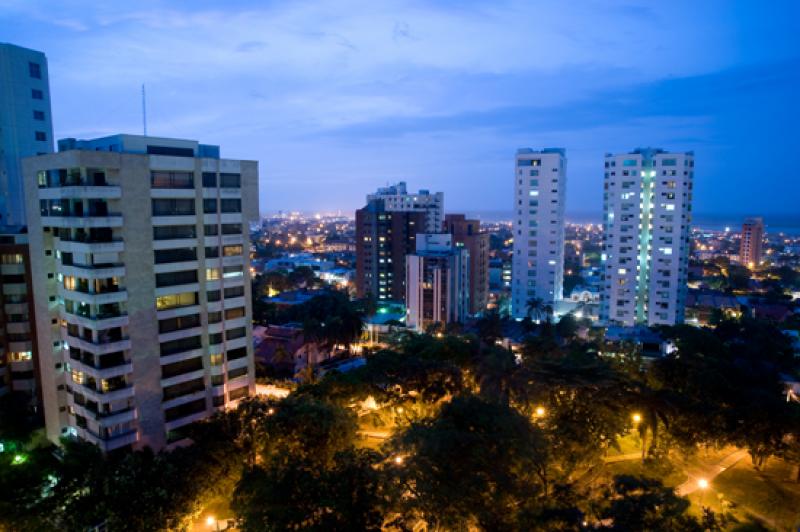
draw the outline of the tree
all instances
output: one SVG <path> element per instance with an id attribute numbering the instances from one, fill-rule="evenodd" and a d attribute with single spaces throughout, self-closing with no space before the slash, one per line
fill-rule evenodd
<path id="1" fill-rule="evenodd" d="M 402 492 L 407 494 L 399 510 L 407 524 L 421 518 L 431 527 L 453 529 L 475 526 L 485 530 L 516 529 L 523 510 L 543 506 L 548 492 L 547 474 L 548 456 L 543 434 L 525 417 L 507 406 L 467 395 L 455 397 L 450 403 L 444 404 L 437 416 L 416 422 L 394 437 L 389 446 L 395 462 L 396 478 Z"/>
<path id="2" fill-rule="evenodd" d="M 562 317 L 556 325 L 556 334 L 562 338 L 567 339 L 571 339 L 577 334 L 578 328 L 578 323 L 575 317 L 571 314 L 567 314 Z"/>
<path id="3" fill-rule="evenodd" d="M 702 531 L 703 529 L 695 519 L 687 514 L 690 504 L 687 499 L 677 496 L 673 489 L 663 486 L 659 480 L 642 477 L 621 475 L 615 477 L 611 485 L 606 489 L 604 497 L 600 498 L 601 503 L 597 515 L 601 521 L 603 529 L 617 531 L 650 530 L 681 532 Z"/>
<path id="4" fill-rule="evenodd" d="M 476 321 L 476 325 L 478 336 L 484 343 L 491 345 L 503 336 L 502 325 L 502 321 L 498 312 L 491 310 L 487 312 Z"/>
<path id="5" fill-rule="evenodd" d="M 545 305 L 542 299 L 537 297 L 533 297 L 528 300 L 526 304 L 526 315 L 538 321 L 545 313 Z"/>

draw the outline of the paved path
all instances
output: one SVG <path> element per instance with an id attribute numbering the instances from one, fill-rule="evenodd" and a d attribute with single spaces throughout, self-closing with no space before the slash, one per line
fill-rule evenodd
<path id="1" fill-rule="evenodd" d="M 603 461 L 608 464 L 609 463 L 614 463 L 618 462 L 634 460 L 638 459 L 641 460 L 642 455 L 641 450 L 637 452 L 623 454 L 612 456 L 607 456 L 603 458 Z"/>
<path id="2" fill-rule="evenodd" d="M 725 471 L 747 456 L 747 450 L 741 449 L 733 452 L 727 455 L 715 464 L 710 464 L 692 471 L 687 471 L 688 480 L 676 487 L 676 491 L 679 496 L 686 496 L 700 489 L 698 483 L 699 479 L 703 478 L 707 480 L 710 484 L 716 476 Z"/>

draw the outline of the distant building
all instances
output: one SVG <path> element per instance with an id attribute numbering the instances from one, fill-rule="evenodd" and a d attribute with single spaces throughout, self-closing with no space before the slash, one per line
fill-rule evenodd
<path id="1" fill-rule="evenodd" d="M 43 53 L 9 44 L 0 43 L 0 226 L 26 226 L 26 218 L 21 158 L 53 152 L 53 133 L 47 58 Z"/>
<path id="2" fill-rule="evenodd" d="M 622 154 L 607 154 L 605 158 L 603 252 L 601 258 L 603 270 L 603 288 L 601 294 L 601 320 L 608 325 L 632 326 L 637 324 L 656 325 L 672 325 L 683 322 L 686 298 L 694 159 L 693 152 L 671 153 L 659 149 L 645 148 Z"/>
<path id="3" fill-rule="evenodd" d="M 764 233 L 764 224 L 762 218 L 747 218 L 744 222 L 742 227 L 740 245 L 739 258 L 739 262 L 750 269 L 757 267 L 762 263 L 762 248 Z"/>
<path id="4" fill-rule="evenodd" d="M 118 135 L 92 140 L 60 140 L 58 153 L 24 159 L 32 280 L 47 435 L 54 442 L 66 434 L 91 442 L 106 451 L 127 447 L 161 449 L 184 438 L 181 428 L 254 394 L 255 382 L 251 336 L 252 319 L 249 256 L 249 221 L 257 219 L 258 163 L 220 158 L 219 147 L 200 144 L 196 141 L 127 135 Z"/>
<path id="5" fill-rule="evenodd" d="M 394 185 L 379 188 L 377 192 L 367 196 L 367 203 L 377 200 L 382 200 L 386 212 L 422 212 L 426 214 L 426 221 L 425 232 L 435 233 L 440 231 L 443 223 L 444 203 L 444 196 L 442 192 L 432 193 L 422 188 L 418 193 L 408 193 L 406 182 L 400 182 Z"/>
<path id="6" fill-rule="evenodd" d="M 406 326 L 422 332 L 430 325 L 438 323 L 444 325 L 461 321 L 469 314 L 469 253 L 466 248 L 454 246 L 452 234 L 419 234 L 416 243 L 416 252 L 406 257 L 406 301 L 407 311 Z"/>
<path id="7" fill-rule="evenodd" d="M 487 307 L 489 299 L 489 233 L 481 232 L 480 221 L 476 219 L 468 219 L 462 214 L 445 214 L 444 232 L 452 235 L 454 245 L 466 248 L 469 252 L 470 280 L 470 314 L 474 315 L 483 312 Z"/>
<path id="8" fill-rule="evenodd" d="M 426 190 L 415 194 L 407 194 L 405 182 L 395 186 L 379 189 L 377 193 L 368 195 L 366 206 L 356 211 L 356 290 L 358 297 L 372 296 L 379 300 L 393 300 L 401 302 L 405 300 L 405 256 L 416 251 L 416 234 L 425 232 L 431 227 L 435 233 L 441 230 L 443 214 L 443 193 L 429 194 Z"/>
<path id="9" fill-rule="evenodd" d="M 517 318 L 526 317 L 528 300 L 538 298 L 548 305 L 563 298 L 564 242 L 564 216 L 566 185 L 566 159 L 565 150 L 561 148 L 552 148 L 539 151 L 526 148 L 518 150 L 515 159 L 514 192 L 514 235 L 512 301 L 512 315 Z"/>
<path id="10" fill-rule="evenodd" d="M 0 313 L 0 396 L 12 392 L 21 392 L 29 397 L 31 409 L 41 408 L 40 389 L 38 385 L 38 356 L 33 297 L 31 282 L 29 251 L 27 234 L 7 229 L 0 233 L 0 298 L 2 302 Z"/>

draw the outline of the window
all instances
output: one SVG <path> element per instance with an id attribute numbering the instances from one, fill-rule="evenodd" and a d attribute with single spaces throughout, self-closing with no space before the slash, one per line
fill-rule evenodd
<path id="1" fill-rule="evenodd" d="M 191 314 L 193 315 L 183 316 L 159 320 L 159 333 L 165 333 L 192 328 L 200 326 L 200 314 Z"/>
<path id="2" fill-rule="evenodd" d="M 34 110 L 33 112 L 33 116 L 34 120 L 42 121 L 45 120 L 45 115 L 43 111 Z"/>
<path id="3" fill-rule="evenodd" d="M 218 268 L 207 268 L 205 277 L 207 281 L 215 280 L 219 280 L 220 278 L 220 269 Z"/>
<path id="4" fill-rule="evenodd" d="M 153 240 L 159 240 L 184 239 L 191 239 L 196 238 L 196 226 L 192 225 L 183 225 L 179 226 L 157 226 L 153 227 Z"/>
<path id="5" fill-rule="evenodd" d="M 673 158 L 674 159 L 663 159 L 662 162 L 662 166 L 676 166 L 677 164 L 677 160 Z"/>
<path id="6" fill-rule="evenodd" d="M 237 256 L 242 255 L 243 251 L 243 245 L 230 245 L 228 246 L 223 246 L 223 256 L 228 257 L 233 256 Z"/>
<path id="7" fill-rule="evenodd" d="M 156 306 L 157 310 L 162 310 L 197 305 L 198 303 L 198 296 L 196 292 L 183 292 L 183 293 L 164 295 L 156 298 Z"/>
<path id="8" fill-rule="evenodd" d="M 234 389 L 229 392 L 229 399 L 232 401 L 240 399 L 248 396 L 249 392 L 247 385 Z"/>
<path id="9" fill-rule="evenodd" d="M 209 290 L 207 293 L 207 300 L 210 302 L 215 302 L 220 301 L 221 297 L 221 293 L 220 290 Z"/>
<path id="10" fill-rule="evenodd" d="M 217 213 L 217 199 L 203 199 L 203 213 L 207 214 Z"/>
<path id="11" fill-rule="evenodd" d="M 29 62 L 29 71 L 30 77 L 37 79 L 42 79 L 41 66 L 40 64 L 33 62 Z"/>
<path id="12" fill-rule="evenodd" d="M 196 248 L 179 248 L 175 249 L 171 249 L 155 250 L 155 263 L 158 264 L 192 261 L 197 260 Z"/>
<path id="13" fill-rule="evenodd" d="M 228 341 L 246 336 L 246 330 L 244 326 L 239 328 L 232 329 L 226 331 L 226 339 Z"/>
<path id="14" fill-rule="evenodd" d="M 228 359 L 229 361 L 246 357 L 247 355 L 247 347 L 241 347 L 228 351 Z"/>
<path id="15" fill-rule="evenodd" d="M 245 310 L 244 306 L 239 308 L 227 309 L 225 311 L 225 319 L 230 320 L 240 318 L 245 316 Z"/>
<path id="16" fill-rule="evenodd" d="M 153 216 L 166 216 L 189 215 L 195 215 L 195 203 L 193 199 L 152 199 L 152 206 Z"/>
<path id="17" fill-rule="evenodd" d="M 201 348 L 201 337 L 198 335 L 193 337 L 181 338 L 166 342 L 162 342 L 160 345 L 160 352 L 161 356 L 165 356 L 177 353 Z"/>
<path id="18" fill-rule="evenodd" d="M 170 386 L 164 388 L 163 395 L 165 401 L 200 391 L 205 389 L 203 378 L 200 378 Z"/>
<path id="19" fill-rule="evenodd" d="M 161 366 L 162 378 L 169 378 L 191 372 L 202 370 L 203 366 L 202 357 L 197 357 L 186 360 Z"/>
<path id="20" fill-rule="evenodd" d="M 205 411 L 206 407 L 206 401 L 204 397 L 187 403 L 185 403 L 175 407 L 167 409 L 164 412 L 165 421 L 172 421 L 197 413 Z"/>
<path id="21" fill-rule="evenodd" d="M 523 166 L 540 166 L 541 164 L 541 160 L 539 159 L 521 159 L 519 160 L 518 161 L 518 166 L 522 167 Z"/>
<path id="22" fill-rule="evenodd" d="M 222 333 L 212 333 L 214 334 L 209 334 L 209 344 L 212 345 L 221 344 L 223 341 L 223 337 Z"/>
<path id="23" fill-rule="evenodd" d="M 242 230 L 242 224 L 222 224 L 222 234 L 227 235 L 237 234 L 241 234 Z"/>
<path id="24" fill-rule="evenodd" d="M 42 91 L 38 89 L 32 89 L 32 99 L 39 100 L 43 100 L 43 91 Z"/>
<path id="25" fill-rule="evenodd" d="M 219 366 L 223 364 L 223 355 L 220 353 L 215 353 L 209 355 L 211 367 L 212 366 Z"/>
<path id="26" fill-rule="evenodd" d="M 45 132 L 40 131 L 36 131 L 35 134 L 35 140 L 38 141 L 45 141 L 47 140 L 47 136 Z"/>
<path id="27" fill-rule="evenodd" d="M 208 312 L 208 322 L 209 324 L 218 323 L 222 321 L 222 313 L 219 311 L 215 312 Z M 219 290 L 215 292 L 219 293 Z M 219 299 L 218 297 L 217 300 Z"/>
<path id="28" fill-rule="evenodd" d="M 241 188 L 241 178 L 240 174 L 228 173 L 221 173 L 220 176 L 220 186 L 223 188 Z"/>
<path id="29" fill-rule="evenodd" d="M 239 277 L 243 276 L 243 265 L 236 265 L 234 266 L 227 266 L 223 267 L 223 278 L 227 279 Z"/>
<path id="30" fill-rule="evenodd" d="M 240 286 L 238 287 L 233 287 L 225 288 L 224 295 L 226 299 L 244 296 L 244 287 Z"/>
<path id="31" fill-rule="evenodd" d="M 219 256 L 219 247 L 215 246 L 211 246 L 213 247 L 205 247 L 205 257 L 208 258 L 218 258 Z"/>
<path id="32" fill-rule="evenodd" d="M 219 227 L 216 225 L 205 225 L 204 228 L 204 235 L 207 236 L 217 236 L 219 233 Z"/>
<path id="33" fill-rule="evenodd" d="M 228 374 L 228 378 L 229 380 L 234 379 L 238 377 L 243 376 L 247 374 L 247 368 L 245 365 L 245 367 L 229 370 Z"/>
<path id="34" fill-rule="evenodd" d="M 221 203 L 221 212 L 226 213 L 241 213 L 241 199 L 222 199 L 220 203 Z"/>
<path id="35" fill-rule="evenodd" d="M 190 189 L 194 188 L 194 175 L 190 172 L 177 172 L 153 171 L 151 174 L 151 187 L 157 189 Z"/>
<path id="36" fill-rule="evenodd" d="M 203 188 L 216 188 L 217 184 L 217 177 L 216 173 L 208 172 L 203 172 L 202 177 Z"/>
<path id="37" fill-rule="evenodd" d="M 197 283 L 198 277 L 196 270 L 187 270 L 184 271 L 161 273 L 156 274 L 156 286 L 159 287 L 172 286 Z"/>

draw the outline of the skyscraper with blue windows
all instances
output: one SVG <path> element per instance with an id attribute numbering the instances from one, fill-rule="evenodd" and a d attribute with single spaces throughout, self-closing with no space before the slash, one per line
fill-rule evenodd
<path id="1" fill-rule="evenodd" d="M 10 44 L 0 43 L 0 226 L 26 226 L 25 207 L 21 158 L 53 152 L 53 134 L 47 60 L 44 53 Z"/>

